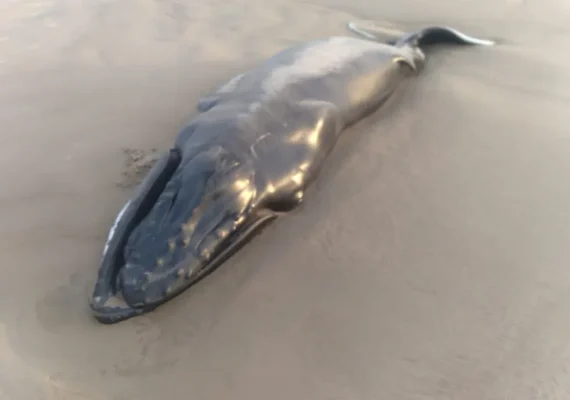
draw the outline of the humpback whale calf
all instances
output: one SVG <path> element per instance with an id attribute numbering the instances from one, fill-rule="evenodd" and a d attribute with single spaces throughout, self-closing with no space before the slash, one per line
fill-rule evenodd
<path id="1" fill-rule="evenodd" d="M 404 79 L 419 73 L 426 61 L 425 50 L 432 44 L 493 45 L 492 41 L 471 37 L 450 27 L 430 26 L 383 43 L 356 24 L 349 24 L 349 28 L 363 37 L 336 36 L 300 43 L 275 54 L 260 65 L 235 77 L 198 102 L 196 117 L 180 130 L 172 147 L 161 157 L 136 189 L 134 194 L 121 210 L 109 232 L 90 302 L 93 315 L 101 323 L 110 324 L 149 312 L 185 290 L 215 269 L 243 245 L 265 223 L 293 210 L 303 201 L 306 188 L 314 181 L 342 132 L 348 127 L 374 112 L 392 95 Z"/>

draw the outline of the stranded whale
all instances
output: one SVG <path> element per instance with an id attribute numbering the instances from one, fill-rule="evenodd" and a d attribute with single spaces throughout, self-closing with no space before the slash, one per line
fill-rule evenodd
<path id="1" fill-rule="evenodd" d="M 430 27 L 404 35 L 387 43 L 372 40 L 368 32 L 351 23 L 349 28 L 367 38 L 333 37 L 301 43 L 279 52 L 257 67 L 233 78 L 210 95 L 199 101 L 198 115 L 180 131 L 173 146 L 156 163 L 120 212 L 109 233 L 91 300 L 92 313 L 101 323 L 114 323 L 150 311 L 185 290 L 217 267 L 243 244 L 262 224 L 294 209 L 303 201 L 305 189 L 314 181 L 342 132 L 349 126 L 375 111 L 396 90 L 403 79 L 420 71 L 425 61 L 424 49 L 429 45 L 443 43 L 471 45 L 493 45 L 491 41 L 474 38 L 449 27 Z"/>

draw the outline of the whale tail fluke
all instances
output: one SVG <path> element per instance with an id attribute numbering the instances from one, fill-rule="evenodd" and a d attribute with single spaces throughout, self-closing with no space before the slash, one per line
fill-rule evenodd
<path id="1" fill-rule="evenodd" d="M 445 44 L 468 45 L 491 46 L 495 44 L 493 40 L 484 39 L 471 36 L 452 28 L 443 26 L 430 26 L 416 32 L 405 34 L 397 39 L 393 39 L 388 43 L 397 46 L 402 46 L 409 45 L 416 46 L 422 49 L 432 45 Z"/>
<path id="2" fill-rule="evenodd" d="M 397 47 L 406 46 L 413 46 L 423 49 L 432 45 L 445 44 L 468 45 L 493 46 L 495 42 L 491 40 L 474 37 L 461 32 L 456 29 L 444 26 L 430 26 L 417 31 L 409 33 L 405 33 L 391 34 L 397 38 L 387 40 L 386 43 Z M 369 39 L 379 41 L 380 39 L 377 32 L 380 28 L 368 29 L 354 22 L 350 22 L 347 27 L 352 31 L 360 35 Z M 385 29 L 380 29 L 380 32 L 385 31 Z M 393 29 L 388 31 L 396 32 Z"/>

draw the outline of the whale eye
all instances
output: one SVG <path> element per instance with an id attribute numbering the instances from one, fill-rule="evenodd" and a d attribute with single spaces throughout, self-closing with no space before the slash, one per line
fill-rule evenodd
<path id="1" fill-rule="evenodd" d="M 219 198 L 220 192 L 220 188 L 227 179 L 228 181 L 229 173 L 240 165 L 236 160 L 229 158 L 223 157 L 217 161 L 215 166 L 215 170 L 207 179 L 205 190 L 208 193 L 212 193 L 212 200 Z"/>
<path id="2" fill-rule="evenodd" d="M 234 157 L 228 154 L 223 154 L 220 158 L 216 166 L 217 173 L 218 172 L 228 172 L 233 169 L 237 167 L 239 164 L 238 160 Z"/>

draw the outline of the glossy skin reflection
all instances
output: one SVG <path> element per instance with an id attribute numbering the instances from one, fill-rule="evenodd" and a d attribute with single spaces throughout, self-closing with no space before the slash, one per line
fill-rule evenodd
<path id="1" fill-rule="evenodd" d="M 443 41 L 472 44 L 448 29 L 432 28 L 431 34 L 426 30 L 405 37 L 401 42 L 390 45 L 349 37 L 334 37 L 301 44 L 282 51 L 255 69 L 235 77 L 198 103 L 199 115 L 179 133 L 174 147 L 158 161 L 119 215 L 109 235 L 91 302 L 93 313 L 101 323 L 114 323 L 149 311 L 185 290 L 216 267 L 248 240 L 261 224 L 294 209 L 303 201 L 306 188 L 314 181 L 341 133 L 349 125 L 358 121 L 375 110 L 393 93 L 404 78 L 419 71 L 425 58 L 420 46 L 422 40 Z"/>

